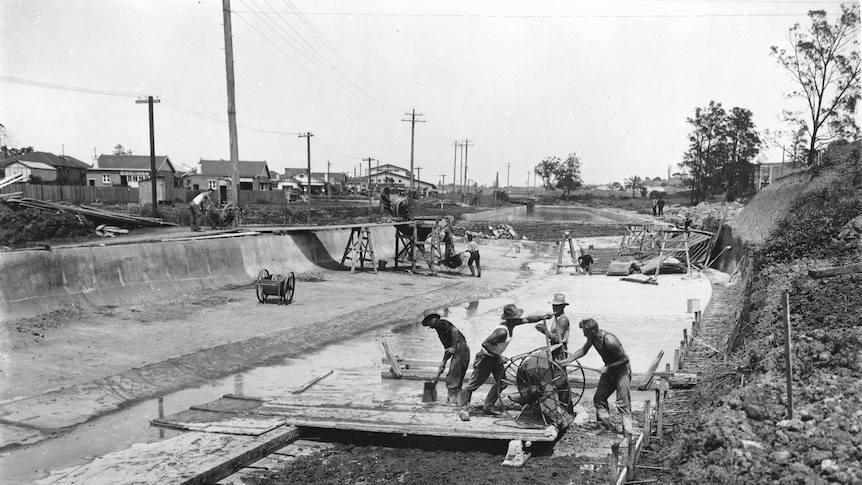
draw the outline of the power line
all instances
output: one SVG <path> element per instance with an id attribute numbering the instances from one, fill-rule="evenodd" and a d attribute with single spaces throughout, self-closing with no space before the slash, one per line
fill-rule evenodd
<path id="1" fill-rule="evenodd" d="M 304 15 L 365 17 L 393 17 L 398 18 L 402 17 L 425 18 L 472 18 L 525 19 L 584 19 L 619 18 L 623 19 L 632 18 L 707 18 L 760 17 L 787 17 L 808 16 L 808 11 L 797 13 L 775 13 L 753 14 L 743 13 L 737 14 L 733 13 L 723 14 L 540 14 L 453 14 L 449 13 L 443 14 L 423 14 L 375 13 L 347 12 L 300 12 Z M 822 2 L 830 4 L 839 4 L 845 2 Z M 274 12 L 278 14 L 292 14 L 289 12 Z M 255 13 L 250 11 L 245 13 Z"/>

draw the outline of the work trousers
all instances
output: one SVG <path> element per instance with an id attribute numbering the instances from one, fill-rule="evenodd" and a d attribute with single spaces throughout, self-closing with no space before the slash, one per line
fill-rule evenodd
<path id="1" fill-rule="evenodd" d="M 610 418 L 608 399 L 612 393 L 616 392 L 617 396 L 616 402 L 616 406 L 622 416 L 623 428 L 624 433 L 632 434 L 633 428 L 631 414 L 631 398 L 630 394 L 631 374 L 630 369 L 620 373 L 607 373 L 602 374 L 599 380 L 594 397 L 594 402 L 596 409 L 598 424 L 613 428 Z"/>
<path id="2" fill-rule="evenodd" d="M 201 218 L 201 210 L 199 205 L 193 202 L 192 201 L 189 205 L 191 216 L 190 220 L 191 230 L 195 231 L 200 229 L 199 225 L 199 221 Z"/>
<path id="3" fill-rule="evenodd" d="M 495 404 L 498 398 L 498 383 L 500 383 L 504 370 L 503 365 L 499 357 L 489 355 L 484 352 L 479 352 L 476 356 L 471 377 L 467 384 L 461 391 L 459 403 L 460 406 L 465 406 L 469 404 L 474 391 L 484 384 L 490 375 L 494 375 L 494 381 L 484 401 L 483 407 L 490 408 Z"/>
<path id="4" fill-rule="evenodd" d="M 474 271 L 473 264 L 475 261 L 476 268 L 474 273 L 481 277 L 480 257 L 479 252 L 475 251 L 476 252 L 471 252 L 468 261 L 468 265 L 473 275 Z"/>
<path id="5" fill-rule="evenodd" d="M 449 371 L 446 377 L 446 386 L 448 390 L 448 403 L 457 405 L 470 358 L 470 349 L 466 343 L 462 343 L 456 346 L 455 351 L 449 362 Z"/>

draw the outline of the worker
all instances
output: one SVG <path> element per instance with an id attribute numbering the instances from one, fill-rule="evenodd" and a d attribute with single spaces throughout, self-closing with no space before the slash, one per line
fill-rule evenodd
<path id="1" fill-rule="evenodd" d="M 441 318 L 440 314 L 432 311 L 426 311 L 421 325 L 435 329 L 444 348 L 443 357 L 438 369 L 438 375 L 432 380 L 436 384 L 445 369 L 447 361 L 449 361 L 449 371 L 446 376 L 446 385 L 448 392 L 447 403 L 457 405 L 463 382 L 470 359 L 470 350 L 463 334 L 449 321 Z"/>
<path id="2" fill-rule="evenodd" d="M 210 205 L 213 205 L 211 198 L 211 196 L 214 192 L 214 188 L 210 188 L 207 190 L 202 192 L 195 196 L 189 204 L 189 208 L 191 213 L 190 225 L 193 232 L 203 231 L 199 226 L 199 221 L 201 217 L 201 211 L 208 209 Z"/>
<path id="3" fill-rule="evenodd" d="M 591 274 L 591 269 L 590 271 L 591 266 L 594 262 L 593 257 L 588 253 L 584 253 L 578 257 L 578 261 L 579 265 L 587 274 Z"/>
<path id="4" fill-rule="evenodd" d="M 380 198 L 380 209 L 381 215 L 386 216 L 390 216 L 392 213 L 392 204 L 389 187 L 384 187 L 381 193 Z"/>
<path id="5" fill-rule="evenodd" d="M 565 307 L 569 305 L 565 300 L 565 295 L 559 293 L 554 295 L 554 299 L 550 302 L 553 312 L 553 324 L 549 329 L 544 320 L 536 324 L 535 328 L 546 336 L 550 345 L 554 345 L 561 344 L 558 348 L 554 349 L 551 354 L 554 361 L 559 361 L 567 357 L 567 348 L 570 330 L 570 322 L 568 318 L 565 314 Z"/>
<path id="6" fill-rule="evenodd" d="M 579 327 L 583 329 L 583 333 L 587 340 L 583 347 L 575 351 L 568 357 L 559 363 L 564 366 L 584 356 L 590 348 L 594 346 L 605 364 L 597 370 L 601 374 L 594 397 L 594 404 L 596 408 L 597 420 L 596 427 L 601 430 L 618 432 L 611 422 L 608 399 L 612 393 L 617 392 L 616 405 L 622 416 L 623 434 L 631 436 L 633 430 L 631 414 L 631 399 L 630 395 L 631 371 L 629 359 L 618 338 L 610 333 L 599 329 L 597 322 L 592 317 L 579 321 Z"/>
<path id="7" fill-rule="evenodd" d="M 479 252 L 478 243 L 474 240 L 472 235 L 468 233 L 467 235 L 468 245 L 468 251 L 470 255 L 467 263 L 469 267 L 471 272 L 471 276 L 481 277 L 480 255 Z M 474 261 L 476 266 L 474 271 L 473 265 Z"/>
<path id="8" fill-rule="evenodd" d="M 514 304 L 508 304 L 504 306 L 500 324 L 492 332 L 482 343 L 482 348 L 475 356 L 471 378 L 460 394 L 459 405 L 463 410 L 458 414 L 463 419 L 470 419 L 465 406 L 470 404 L 473 392 L 486 382 L 489 376 L 493 374 L 495 382 L 488 393 L 481 408 L 481 412 L 485 414 L 495 414 L 494 406 L 498 399 L 498 386 L 506 386 L 501 381 L 504 371 L 503 364 L 509 360 L 502 355 L 511 341 L 514 327 L 526 323 L 534 323 L 544 319 L 549 319 L 553 317 L 553 313 L 526 317 L 522 317 L 523 311 Z"/>

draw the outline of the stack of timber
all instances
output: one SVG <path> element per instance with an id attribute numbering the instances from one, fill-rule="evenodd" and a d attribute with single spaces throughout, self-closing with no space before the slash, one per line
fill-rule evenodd
<path id="1" fill-rule="evenodd" d="M 73 213 L 84 217 L 96 224 L 107 224 L 123 228 L 136 227 L 168 227 L 177 225 L 158 219 L 117 213 L 89 206 L 74 206 L 15 196 L 8 196 L 0 198 L 3 203 L 23 208 L 31 208 L 39 210 L 55 212 L 61 211 Z"/>

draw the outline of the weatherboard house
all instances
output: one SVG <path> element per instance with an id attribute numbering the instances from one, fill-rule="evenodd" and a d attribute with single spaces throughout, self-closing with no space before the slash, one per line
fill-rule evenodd
<path id="1" fill-rule="evenodd" d="M 0 171 L 5 177 L 19 173 L 23 174 L 25 182 L 35 179 L 47 182 L 57 182 L 70 185 L 84 185 L 90 165 L 69 156 L 55 154 L 47 152 L 38 152 L 34 151 L 7 158 L 0 160 Z"/>
<path id="2" fill-rule="evenodd" d="M 389 188 L 392 193 L 404 193 L 410 188 L 410 170 L 391 164 L 385 164 L 371 167 L 370 174 L 362 177 L 356 177 L 350 178 L 345 181 L 345 185 L 347 189 L 358 193 L 363 191 L 367 191 L 370 183 L 372 193 L 379 194 L 385 188 Z M 425 196 L 437 190 L 436 185 L 421 180 L 414 176 L 414 186 L 421 196 Z"/>
<path id="3" fill-rule="evenodd" d="M 194 173 L 188 173 L 183 176 L 182 187 L 189 190 L 198 191 L 211 188 L 217 191 L 219 195 L 219 200 L 226 200 L 228 189 L 231 183 L 231 160 L 209 160 L 199 159 L 200 168 Z M 239 189 L 246 191 L 256 190 L 263 191 L 271 191 L 271 181 L 272 177 L 267 161 L 238 161 L 239 181 Z"/>
<path id="4" fill-rule="evenodd" d="M 149 182 L 151 178 L 151 157 L 144 155 L 100 155 L 97 159 L 96 166 L 88 170 L 87 177 L 88 185 L 97 187 L 114 186 L 140 188 L 142 182 Z M 157 190 L 161 193 L 164 187 L 173 188 L 179 188 L 179 180 L 174 167 L 168 156 L 155 156 Z"/>

